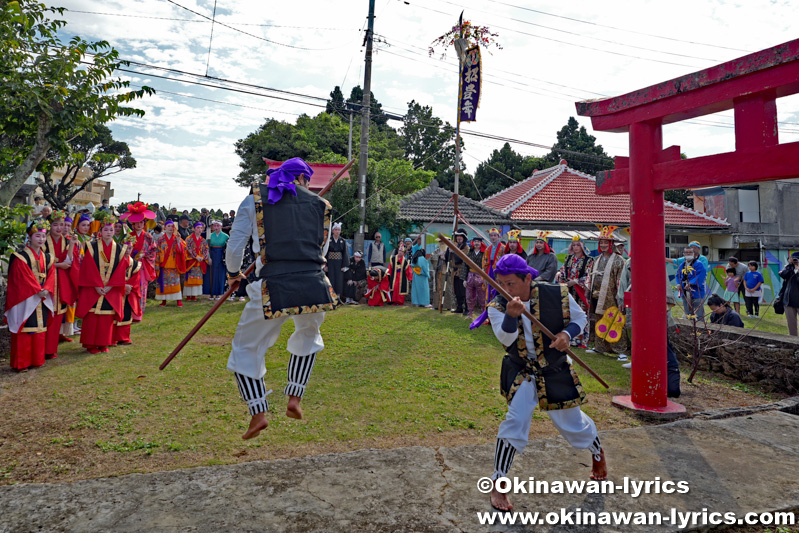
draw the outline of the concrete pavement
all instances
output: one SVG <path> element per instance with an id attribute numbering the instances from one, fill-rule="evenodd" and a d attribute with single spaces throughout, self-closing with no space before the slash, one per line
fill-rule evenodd
<path id="1" fill-rule="evenodd" d="M 488 496 L 477 491 L 478 479 L 492 473 L 493 445 L 444 448 L 413 447 L 388 450 L 366 450 L 293 459 L 209 467 L 55 484 L 24 484 L 0 487 L 0 531 L 112 531 L 116 532 L 189 531 L 195 532 L 246 531 L 302 532 L 403 531 L 445 532 L 456 531 L 676 531 L 675 525 L 650 526 L 634 525 L 579 526 L 575 525 L 480 525 L 477 512 L 491 512 Z M 754 410 L 724 410 L 666 424 L 601 433 L 613 482 L 621 487 L 625 476 L 635 481 L 687 481 L 688 494 L 569 494 L 511 494 L 516 511 L 568 513 L 577 509 L 588 512 L 670 512 L 670 507 L 680 511 L 757 512 L 799 508 L 799 397 Z M 572 449 L 561 437 L 533 441 L 515 461 L 511 474 L 527 480 L 587 480 L 590 473 L 590 454 Z"/>

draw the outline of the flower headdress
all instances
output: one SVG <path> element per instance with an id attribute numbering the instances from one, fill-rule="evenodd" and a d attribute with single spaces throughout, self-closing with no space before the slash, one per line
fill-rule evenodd
<path id="1" fill-rule="evenodd" d="M 549 235 L 551 235 L 552 231 L 547 231 L 539 230 L 536 235 L 536 239 L 538 240 L 542 240 L 546 241 L 548 239 Z"/>
<path id="2" fill-rule="evenodd" d="M 619 227 L 617 226 L 609 225 L 605 225 L 605 226 L 597 224 L 597 227 L 601 230 L 598 239 L 601 240 L 608 240 L 613 241 L 618 240 L 613 235 L 614 231 Z"/>
<path id="3" fill-rule="evenodd" d="M 101 227 L 107 225 L 114 225 L 117 220 L 115 216 L 109 211 L 103 210 L 105 211 L 99 211 L 95 212 L 94 216 L 95 220 L 100 221 Z"/>
<path id="4" fill-rule="evenodd" d="M 156 215 L 153 211 L 149 210 L 149 206 L 142 202 L 135 202 L 135 203 L 127 205 L 127 212 L 119 216 L 120 220 L 126 220 L 130 223 L 134 223 L 142 221 L 145 219 L 155 219 Z"/>
<path id="5" fill-rule="evenodd" d="M 33 232 L 47 232 L 50 228 L 50 224 L 45 220 L 39 220 L 31 223 L 29 229 Z"/>
<path id="6" fill-rule="evenodd" d="M 519 242 L 520 240 L 521 230 L 509 230 L 507 233 L 507 237 L 509 242 Z"/>

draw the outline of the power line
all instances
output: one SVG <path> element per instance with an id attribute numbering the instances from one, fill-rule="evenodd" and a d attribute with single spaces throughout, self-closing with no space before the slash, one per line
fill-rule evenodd
<path id="1" fill-rule="evenodd" d="M 659 59 L 642 57 L 624 53 L 597 48 L 543 36 L 515 29 L 494 25 L 493 28 L 500 29 L 524 35 L 535 38 L 588 50 L 641 60 L 691 68 L 699 68 L 694 65 L 688 65 Z M 413 4 L 426 10 L 435 11 L 433 9 L 421 4 Z M 449 16 L 454 17 L 457 15 L 450 13 L 444 13 Z M 406 4 L 411 5 L 408 1 Z"/>
<path id="2" fill-rule="evenodd" d="M 173 21 L 197 23 L 207 23 L 207 21 L 192 19 L 185 19 L 169 17 L 161 17 L 121 13 L 111 13 L 90 11 L 76 10 L 65 8 L 66 12 L 107 16 L 113 16 L 127 18 L 135 18 Z M 270 27 L 281 28 L 319 30 L 342 31 L 351 31 L 355 28 L 319 27 L 297 26 L 273 24 L 234 22 L 229 21 L 228 24 L 244 26 Z"/>
<path id="3" fill-rule="evenodd" d="M 747 53 L 751 53 L 751 51 L 712 44 L 686 40 L 670 37 L 654 34 L 647 32 L 641 32 L 593 22 L 551 13 L 522 6 L 515 5 L 497 0 L 488 0 L 488 1 L 499 4 L 548 16 L 599 27 L 602 27 L 619 31 L 656 38 L 690 44 L 717 48 Z"/>
<path id="4" fill-rule="evenodd" d="M 204 86 L 216 89 L 225 90 L 246 94 L 258 96 L 296 103 L 316 107 L 326 108 L 326 104 L 316 104 L 308 102 L 304 102 L 287 98 L 234 88 L 219 86 L 192 80 L 180 80 L 150 73 L 143 73 L 129 69 L 117 68 L 120 71 L 135 74 L 146 77 L 155 77 L 166 80 L 181 83 Z M 81 63 L 88 64 L 86 61 Z"/>
<path id="5" fill-rule="evenodd" d="M 600 38 L 593 36 L 587 36 L 581 33 L 561 29 L 535 23 L 524 20 L 511 17 L 507 17 L 496 15 L 500 18 L 503 18 L 523 24 L 546 29 L 557 32 L 607 43 L 646 51 L 675 56 L 706 61 L 719 62 L 720 60 L 716 59 L 693 56 L 638 46 Z M 460 7 L 460 4 L 456 4 L 448 0 L 438 0 L 441 2 Z M 476 8 L 472 7 L 468 9 L 490 14 L 494 13 Z"/>
<path id="6" fill-rule="evenodd" d="M 275 41 L 249 33 L 224 23 L 216 21 L 216 23 L 231 30 L 268 43 L 289 48 L 308 51 L 322 51 L 340 48 L 348 43 L 334 47 L 324 48 L 311 48 L 292 45 Z M 212 21 L 212 19 L 200 13 L 182 5 L 172 0 L 165 0 L 168 2 L 180 8 L 188 11 L 207 20 Z"/>
<path id="7" fill-rule="evenodd" d="M 168 94 L 176 96 L 204 101 L 214 103 L 237 107 L 282 114 L 294 115 L 295 116 L 300 116 L 300 114 L 286 111 L 282 111 L 245 105 L 206 98 L 193 95 L 178 93 L 165 90 L 159 88 L 153 87 L 156 90 L 156 94 Z M 130 86 L 135 87 L 142 88 L 143 86 L 135 84 L 130 84 Z"/>

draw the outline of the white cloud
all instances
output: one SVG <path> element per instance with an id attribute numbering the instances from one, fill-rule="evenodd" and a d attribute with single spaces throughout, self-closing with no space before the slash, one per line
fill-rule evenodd
<path id="1" fill-rule="evenodd" d="M 373 63 L 372 91 L 387 110 L 403 112 L 411 99 L 432 107 L 443 120 L 454 123 L 457 80 L 454 51 L 449 51 L 447 62 L 427 58 L 426 47 L 455 23 L 462 7 L 471 22 L 492 26 L 505 48 L 483 56 L 485 80 L 477 122 L 467 128 L 551 146 L 557 132 L 575 112 L 575 100 L 620 95 L 727 60 L 795 38 L 792 2 L 703 0 L 575 2 L 516 0 L 512 3 L 529 9 L 518 9 L 490 0 L 462 0 L 457 7 L 447 0 L 378 2 L 374 33 L 387 44 L 378 44 Z M 248 0 L 217 6 L 217 19 L 261 39 L 216 24 L 209 63 L 208 57 L 211 22 L 162 0 L 64 0 L 57 3 L 72 10 L 115 13 L 124 17 L 68 12 L 65 36 L 77 34 L 92 40 L 109 40 L 125 59 L 197 73 L 209 75 L 324 97 L 338 84 L 347 96 L 352 85 L 363 84 L 363 32 L 358 31 L 365 23 L 366 3 L 357 0 L 284 2 Z M 234 202 L 245 192 L 230 180 L 240 172 L 232 143 L 256 129 L 266 118 L 293 121 L 298 113 L 317 114 L 321 109 L 296 103 L 198 86 L 187 76 L 184 83 L 161 80 L 165 72 L 132 65 L 140 74 L 128 74 L 135 84 L 147 83 L 163 92 L 135 103 L 147 112 L 145 119 L 121 119 L 112 125 L 116 137 L 129 143 L 140 166 L 112 178 L 117 197 L 134 198 L 137 191 L 148 194 L 147 201 L 199 206 L 212 200 Z M 732 129 L 704 124 L 682 124 L 665 128 L 664 144 L 679 144 L 690 157 L 731 150 Z M 781 126 L 781 141 L 799 139 L 799 97 L 779 100 L 779 120 L 798 124 Z M 611 155 L 627 155 L 627 135 L 593 132 L 589 118 L 577 117 Z M 466 137 L 469 169 L 503 143 Z M 215 3 L 210 0 L 175 0 L 186 7 L 210 17 Z M 167 91 L 235 104 L 228 105 L 172 95 Z M 540 155 L 540 149 L 515 144 L 517 152 Z M 732 122 L 730 113 L 722 117 L 705 117 L 706 121 Z M 699 43 L 712 44 L 739 50 L 717 48 Z M 627 56 L 657 59 L 662 63 Z"/>

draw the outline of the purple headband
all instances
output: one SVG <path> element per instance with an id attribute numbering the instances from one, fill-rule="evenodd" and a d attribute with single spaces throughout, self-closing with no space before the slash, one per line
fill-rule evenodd
<path id="1" fill-rule="evenodd" d="M 525 260 L 520 256 L 516 254 L 504 254 L 498 261 L 494 269 L 494 273 L 498 275 L 520 274 L 524 275 L 531 274 L 533 278 L 538 277 L 539 271 L 529 266 Z"/>
<path id="2" fill-rule="evenodd" d="M 168 226 L 169 225 L 173 225 L 175 224 L 173 220 L 168 220 L 164 223 L 164 227 Z"/>
<path id="3" fill-rule="evenodd" d="M 297 195 L 294 181 L 300 174 L 304 174 L 308 179 L 313 175 L 313 171 L 307 163 L 302 159 L 298 157 L 285 161 L 278 169 L 270 169 L 266 172 L 269 178 L 267 186 L 269 190 L 267 204 L 274 204 L 281 200 L 285 191 L 295 196 Z"/>
<path id="4" fill-rule="evenodd" d="M 91 222 L 92 220 L 91 216 L 84 214 L 82 215 L 81 215 L 78 221 L 79 224 L 85 221 L 87 221 Z"/>
<path id="5" fill-rule="evenodd" d="M 67 217 L 63 220 L 66 222 L 67 222 L 71 224 L 73 221 L 73 219 L 69 217 Z"/>
<path id="6" fill-rule="evenodd" d="M 199 221 L 197 222 L 192 226 L 195 227 L 200 226 L 204 226 L 203 222 Z"/>

